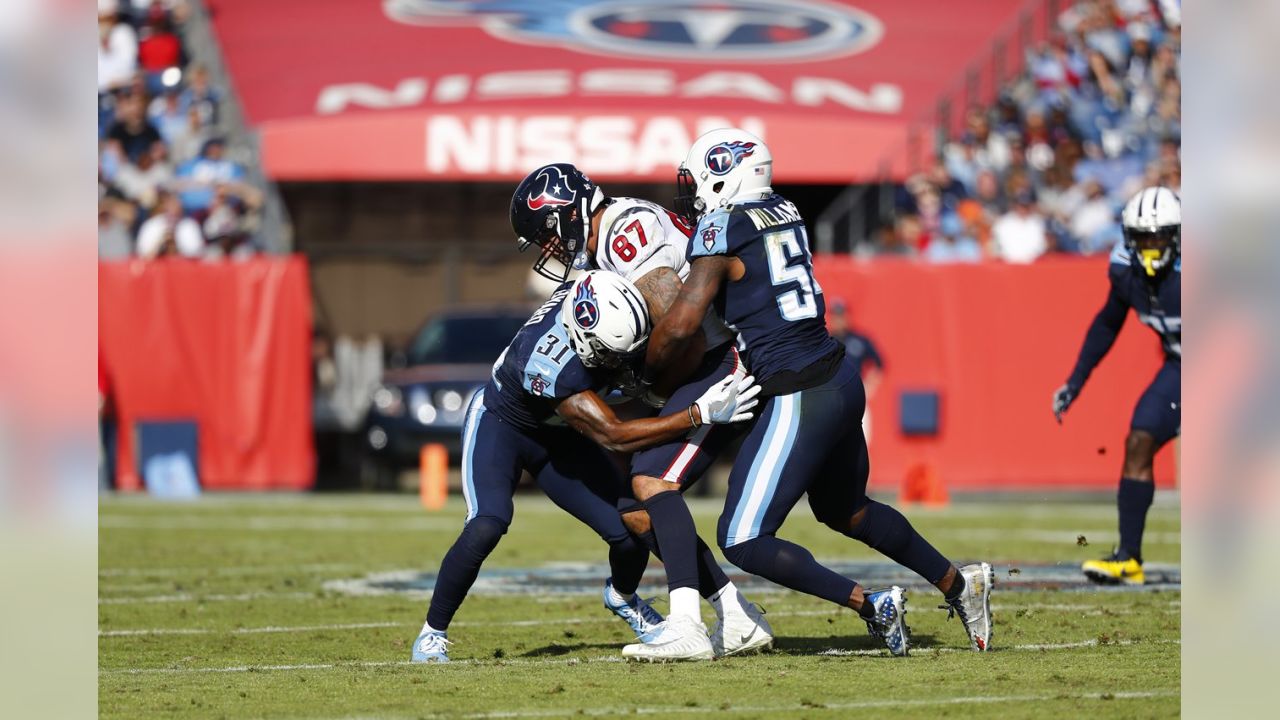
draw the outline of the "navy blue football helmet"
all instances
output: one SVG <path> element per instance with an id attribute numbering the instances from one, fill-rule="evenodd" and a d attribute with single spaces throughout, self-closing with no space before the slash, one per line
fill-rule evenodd
<path id="1" fill-rule="evenodd" d="M 535 245 L 542 250 L 532 269 L 557 283 L 566 280 L 571 270 L 585 268 L 590 260 L 586 251 L 592 213 L 606 200 L 602 190 L 572 164 L 558 163 L 543 166 L 535 170 L 519 183 L 512 198 L 510 218 L 522 252 Z"/>

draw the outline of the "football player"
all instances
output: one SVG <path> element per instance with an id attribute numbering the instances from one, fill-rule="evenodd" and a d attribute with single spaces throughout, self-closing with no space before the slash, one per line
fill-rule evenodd
<path id="1" fill-rule="evenodd" d="M 1109 265 L 1110 289 L 1105 303 L 1089 327 L 1073 371 L 1053 397 L 1053 413 L 1059 421 L 1078 396 L 1092 371 L 1111 348 L 1131 307 L 1143 323 L 1152 328 L 1161 341 L 1166 360 L 1136 405 L 1125 442 L 1125 453 L 1117 498 L 1119 517 L 1119 544 L 1112 554 L 1103 559 L 1087 561 L 1081 566 L 1085 575 L 1095 582 L 1141 585 L 1145 581 L 1141 549 L 1146 516 L 1154 496 L 1153 458 L 1157 451 L 1180 433 L 1180 375 L 1181 353 L 1180 278 L 1180 200 L 1169 188 L 1148 186 L 1131 199 L 1122 211 L 1123 240 L 1113 251 Z"/>
<path id="2" fill-rule="evenodd" d="M 664 619 L 634 593 L 647 563 L 648 551 L 623 525 L 618 509 L 627 494 L 626 483 L 602 449 L 629 451 L 682 436 L 704 424 L 740 422 L 750 417 L 758 391 L 751 378 L 727 377 L 678 412 L 662 417 L 621 421 L 597 391 L 607 386 L 609 375 L 641 353 L 650 329 L 649 315 L 635 286 L 617 275 L 596 272 L 586 274 L 574 283 L 563 283 L 526 323 L 497 360 L 489 382 L 471 400 L 464 423 L 462 474 L 467 513 L 463 531 L 443 559 L 424 625 L 412 648 L 413 662 L 447 662 L 447 627 L 478 575 L 480 567 L 512 522 L 514 490 L 523 470 L 529 472 L 551 500 L 597 532 L 608 544 L 612 579 L 605 588 L 620 600 L 611 610 L 627 621 L 640 638 L 651 632 Z"/>
<path id="3" fill-rule="evenodd" d="M 679 494 L 703 476 L 723 447 L 741 432 L 724 425 L 705 425 L 691 434 L 634 454 L 631 464 L 632 491 L 641 504 L 623 517 L 628 527 L 662 558 L 667 573 L 671 604 L 668 619 L 645 647 L 654 654 L 646 659 L 695 659 L 744 653 L 770 647 L 773 633 L 759 608 L 745 599 L 720 569 L 710 548 L 697 537 L 693 519 Z M 512 199 L 511 220 L 523 250 L 536 245 L 542 251 L 533 269 L 552 279 L 564 278 L 571 268 L 594 268 L 609 271 L 635 282 L 654 321 L 663 317 L 689 272 L 687 256 L 691 227 L 678 216 L 647 200 L 609 196 L 572 164 L 559 163 L 535 169 L 518 186 Z M 747 375 L 733 344 L 733 335 L 713 310 L 703 317 L 701 342 L 687 354 L 695 359 L 676 368 L 656 388 L 640 386 L 632 379 L 625 390 L 658 408 L 660 417 L 679 413 L 696 398 L 727 377 Z M 709 639 L 697 609 L 699 594 L 710 602 L 719 620 Z M 663 518 L 656 535 L 648 519 L 652 514 Z"/>
<path id="4" fill-rule="evenodd" d="M 819 564 L 807 549 L 775 536 L 787 516 L 804 493 L 816 518 L 837 532 L 863 542 L 924 577 L 941 591 L 952 614 L 959 614 L 974 650 L 988 650 L 991 636 L 990 592 L 994 578 L 990 564 L 980 563 L 958 568 L 929 544 L 898 511 L 865 496 L 869 465 L 861 424 L 866 399 L 858 370 L 825 328 L 823 292 L 813 277 L 804 223 L 794 205 L 771 191 L 772 157 L 762 140 L 740 129 L 718 129 L 696 139 L 678 173 L 676 210 L 697 223 L 690 247 L 691 269 L 680 293 L 654 331 L 647 350 L 646 371 L 655 373 L 668 365 L 696 333 L 708 307 L 715 305 L 738 336 L 738 350 L 762 387 L 763 408 L 749 429 L 731 472 L 726 503 L 718 525 L 717 540 L 728 560 L 745 571 L 859 612 L 874 637 L 880 638 L 894 655 L 907 655 L 910 642 L 905 620 L 905 594 L 899 587 L 873 592 Z"/>

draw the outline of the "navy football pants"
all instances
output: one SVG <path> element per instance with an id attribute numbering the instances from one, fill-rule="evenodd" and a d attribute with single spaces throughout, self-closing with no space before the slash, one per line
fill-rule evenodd
<path id="1" fill-rule="evenodd" d="M 1157 450 L 1180 433 L 1181 403 L 1181 380 L 1180 361 L 1166 361 L 1139 400 L 1135 408 L 1131 423 L 1131 429 L 1145 431 L 1154 437 Z"/>

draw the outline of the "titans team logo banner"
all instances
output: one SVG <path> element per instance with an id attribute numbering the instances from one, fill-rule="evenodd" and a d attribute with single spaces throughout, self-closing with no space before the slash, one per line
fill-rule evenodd
<path id="1" fill-rule="evenodd" d="M 478 24 L 493 36 L 515 42 L 558 45 L 576 50 L 616 56 L 717 62 L 750 61 L 802 62 L 862 52 L 877 44 L 884 30 L 877 18 L 857 8 L 808 0 L 722 0 L 714 3 L 680 0 L 383 0 L 384 14 L 400 23 L 421 25 Z"/>

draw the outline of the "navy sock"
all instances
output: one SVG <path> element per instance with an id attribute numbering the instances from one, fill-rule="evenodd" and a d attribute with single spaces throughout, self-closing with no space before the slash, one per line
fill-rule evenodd
<path id="1" fill-rule="evenodd" d="M 676 490 L 661 492 L 647 499 L 643 504 L 649 515 L 652 528 L 662 552 L 662 558 L 667 575 L 669 590 L 698 587 L 697 533 L 692 517 L 681 495 Z"/>
<path id="2" fill-rule="evenodd" d="M 958 597 L 964 590 L 966 586 L 966 582 L 964 576 L 957 570 L 954 579 L 949 589 L 944 594 L 944 598 L 949 601 Z"/>
<path id="3" fill-rule="evenodd" d="M 734 564 L 745 571 L 765 578 L 780 585 L 818 597 L 846 607 L 856 583 L 819 564 L 808 550 L 800 546 L 773 536 L 764 536 L 722 549 L 725 556 Z"/>
<path id="4" fill-rule="evenodd" d="M 698 559 L 698 586 L 699 594 L 704 598 L 709 598 L 714 595 L 729 582 L 729 578 L 720 567 L 714 553 L 700 537 L 697 539 Z"/>
<path id="5" fill-rule="evenodd" d="M 496 546 L 507 528 L 507 524 L 493 517 L 479 516 L 469 521 L 443 560 L 436 581 L 426 621 L 435 629 L 445 631 L 475 581 L 482 563 Z"/>
<path id="6" fill-rule="evenodd" d="M 1119 533 L 1120 537 L 1118 555 L 1120 559 L 1134 559 L 1142 563 L 1141 547 L 1147 513 L 1153 501 L 1154 493 L 1154 482 L 1137 480 L 1129 478 L 1121 478 L 1117 499 L 1119 514 Z"/>
<path id="7" fill-rule="evenodd" d="M 618 541 L 609 543 L 609 560 L 614 590 L 624 597 L 630 597 L 637 589 L 648 563 L 649 552 L 642 542 L 630 535 L 628 535 Z"/>
<path id="8" fill-rule="evenodd" d="M 903 566 L 908 568 L 920 575 L 932 585 L 940 582 L 952 564 L 917 532 L 903 515 L 892 507 L 872 500 L 865 507 L 861 521 L 847 535 L 864 543 Z"/>

